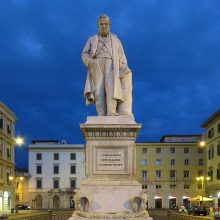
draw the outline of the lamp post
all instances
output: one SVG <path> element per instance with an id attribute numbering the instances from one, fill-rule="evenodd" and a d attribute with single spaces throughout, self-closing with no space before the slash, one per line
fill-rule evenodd
<path id="1" fill-rule="evenodd" d="M 202 176 L 198 176 L 200 177 L 196 177 L 197 182 L 198 181 L 201 181 L 202 185 L 202 188 L 203 192 L 202 193 L 204 193 L 204 191 L 206 196 L 205 183 L 205 181 L 210 181 L 211 178 L 208 176 L 206 177 Z M 203 194 L 202 195 L 202 204 L 203 202 Z"/>

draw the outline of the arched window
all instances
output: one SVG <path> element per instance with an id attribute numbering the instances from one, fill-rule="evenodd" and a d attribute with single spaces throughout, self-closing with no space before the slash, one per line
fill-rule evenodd
<path id="1" fill-rule="evenodd" d="M 36 196 L 36 209 L 42 209 L 42 207 L 43 199 L 41 195 L 37 195 L 39 196 Z"/>
<path id="2" fill-rule="evenodd" d="M 59 207 L 60 200 L 59 202 L 59 197 L 55 195 L 53 198 L 53 208 L 58 209 Z"/>

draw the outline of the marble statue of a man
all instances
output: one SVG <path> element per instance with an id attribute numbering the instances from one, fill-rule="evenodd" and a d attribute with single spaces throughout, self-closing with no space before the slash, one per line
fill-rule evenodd
<path id="1" fill-rule="evenodd" d="M 110 33 L 110 21 L 109 17 L 105 15 L 101 15 L 98 20 L 98 25 L 99 33 L 89 38 L 86 44 L 82 53 L 82 57 L 83 61 L 88 69 L 84 94 L 86 101 L 86 105 L 93 103 L 95 104 L 98 116 L 132 115 L 132 77 L 131 70 L 127 67 L 127 62 L 122 45 L 119 39 L 114 34 Z"/>

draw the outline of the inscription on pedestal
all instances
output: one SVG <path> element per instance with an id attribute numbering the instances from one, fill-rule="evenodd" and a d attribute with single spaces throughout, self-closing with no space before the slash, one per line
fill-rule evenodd
<path id="1" fill-rule="evenodd" d="M 93 174 L 128 174 L 128 147 L 126 146 L 94 146 L 93 149 Z"/>
<path id="2" fill-rule="evenodd" d="M 102 170 L 107 171 L 125 170 L 124 160 L 125 159 L 124 154 L 124 149 L 97 149 L 97 170 L 100 171 Z"/>

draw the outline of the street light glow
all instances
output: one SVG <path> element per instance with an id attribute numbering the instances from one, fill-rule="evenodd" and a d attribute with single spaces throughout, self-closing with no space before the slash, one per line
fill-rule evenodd
<path id="1" fill-rule="evenodd" d="M 206 146 L 205 145 L 205 141 L 203 140 L 201 141 L 200 141 L 199 145 L 202 147 Z"/>
<path id="2" fill-rule="evenodd" d="M 22 137 L 19 137 L 15 138 L 15 144 L 19 146 L 23 145 L 24 143 L 24 139 Z"/>

